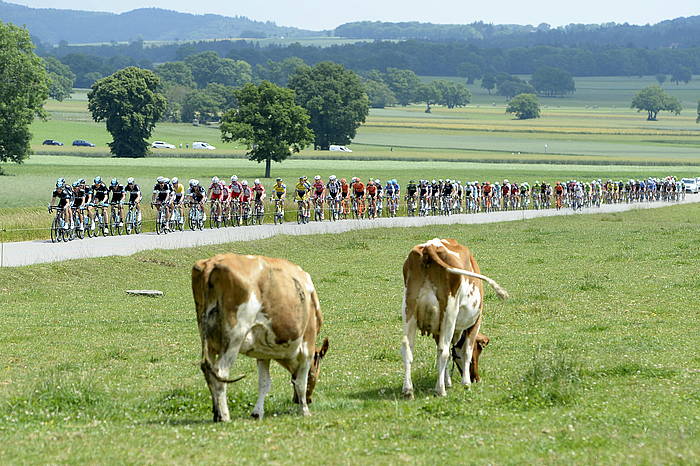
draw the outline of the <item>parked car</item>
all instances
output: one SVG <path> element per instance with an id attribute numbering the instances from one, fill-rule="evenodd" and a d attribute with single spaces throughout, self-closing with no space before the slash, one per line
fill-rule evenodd
<path id="1" fill-rule="evenodd" d="M 212 146 L 205 142 L 193 142 L 192 147 L 194 149 L 216 150 L 216 147 Z"/>
<path id="2" fill-rule="evenodd" d="M 684 178 L 680 181 L 685 185 L 685 191 L 693 194 L 697 194 L 699 192 L 700 188 L 698 184 L 698 180 L 695 178 Z"/>
<path id="3" fill-rule="evenodd" d="M 74 140 L 72 143 L 73 147 L 74 146 L 95 147 L 95 144 L 85 140 Z"/>
<path id="4" fill-rule="evenodd" d="M 175 145 L 171 144 L 161 141 L 154 141 L 152 144 L 152 148 L 172 149 L 175 149 L 176 147 Z"/>
<path id="5" fill-rule="evenodd" d="M 353 151 L 345 146 L 339 145 L 330 145 L 329 148 L 330 151 L 338 151 L 349 152 L 353 152 Z"/>
<path id="6" fill-rule="evenodd" d="M 58 146 L 62 146 L 65 145 L 61 142 L 56 140 L 51 139 L 47 139 L 42 142 L 42 145 Z"/>

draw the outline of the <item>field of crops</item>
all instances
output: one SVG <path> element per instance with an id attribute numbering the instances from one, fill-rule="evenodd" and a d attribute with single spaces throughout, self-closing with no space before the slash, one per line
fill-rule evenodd
<path id="1" fill-rule="evenodd" d="M 697 311 L 700 207 L 695 205 L 626 213 L 544 219 L 503 224 L 365 231 L 336 235 L 274 239 L 196 249 L 153 251 L 132 256 L 40 265 L 16 269 L 0 269 L 0 352 L 4 360 L 0 382 L 0 456 L 5 463 L 135 462 L 144 463 L 264 462 L 269 463 L 447 463 L 692 464 L 700 462 L 700 322 Z M 198 367 L 199 345 L 189 282 L 189 267 L 197 259 L 225 251 L 283 257 L 298 263 L 314 277 L 326 321 L 321 334 L 331 342 L 311 409 L 313 417 L 297 417 L 287 373 L 275 365 L 265 421 L 248 420 L 257 392 L 254 360 L 242 358 L 233 371 L 249 375 L 230 389 L 231 424 L 212 424 L 208 391 Z M 472 248 L 484 271 L 508 289 L 513 299 L 502 303 L 487 292 L 483 330 L 492 340 L 480 359 L 483 381 L 469 390 L 454 387 L 445 398 L 434 398 L 434 343 L 427 337 L 418 338 L 414 370 L 417 398 L 409 403 L 401 399 L 402 367 L 400 356 L 401 264 L 411 246 L 436 236 L 455 237 Z M 163 299 L 127 298 L 124 289 L 151 288 L 165 291 Z"/>
<path id="2" fill-rule="evenodd" d="M 576 95 L 564 98 L 542 98 L 542 118 L 538 120 L 518 121 L 505 114 L 504 98 L 489 95 L 476 84 L 472 86 L 473 100 L 469 106 L 459 109 L 434 108 L 430 115 L 419 105 L 372 110 L 366 124 L 358 132 L 350 157 L 360 159 L 509 161 L 514 162 L 527 161 L 573 163 L 699 164 L 700 128 L 695 122 L 697 102 L 700 97 L 700 78 L 685 85 L 666 84 L 665 88 L 684 103 L 684 112 L 679 116 L 661 114 L 658 122 L 647 122 L 644 115 L 628 108 L 634 93 L 653 82 L 653 77 L 639 78 L 578 78 Z M 46 104 L 52 118 L 45 122 L 36 122 L 33 127 L 34 136 L 32 145 L 36 153 L 108 155 L 107 143 L 111 140 L 103 125 L 92 122 L 87 111 L 85 91 L 77 91 L 72 100 Z M 196 140 L 203 140 L 218 147 L 213 155 L 242 157 L 246 149 L 240 145 L 221 143 L 218 129 L 214 126 L 194 126 L 187 124 L 160 123 L 154 132 L 152 140 L 164 140 L 178 146 L 182 143 L 183 149 L 153 151 L 155 155 L 189 155 L 195 153 L 184 146 Z M 78 138 L 88 139 L 97 144 L 96 148 L 49 147 L 40 145 L 44 139 L 57 139 L 67 144 Z M 305 150 L 301 156 L 307 158 L 338 158 L 338 154 Z"/>

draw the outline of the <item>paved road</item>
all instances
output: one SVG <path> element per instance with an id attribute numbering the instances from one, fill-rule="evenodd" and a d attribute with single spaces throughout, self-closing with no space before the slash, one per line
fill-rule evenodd
<path id="1" fill-rule="evenodd" d="M 229 228 L 214 230 L 176 232 L 165 235 L 150 233 L 128 236 L 95 238 L 55 244 L 48 241 L 17 242 L 0 244 L 0 267 L 11 267 L 84 258 L 111 256 L 127 256 L 143 250 L 160 249 L 174 249 L 261 239 L 281 234 L 288 235 L 309 235 L 325 233 L 340 233 L 360 229 L 438 225 L 492 223 L 562 215 L 574 215 L 619 212 L 635 209 L 646 209 L 664 207 L 671 205 L 700 202 L 700 195 L 686 195 L 684 200 L 674 204 L 660 202 L 650 203 L 606 205 L 599 208 L 588 208 L 579 213 L 573 213 L 570 209 L 554 210 L 535 210 L 453 215 L 448 217 L 411 217 L 385 218 L 373 220 L 351 220 L 335 222 L 312 223 L 305 225 L 299 225 L 295 223 Z"/>

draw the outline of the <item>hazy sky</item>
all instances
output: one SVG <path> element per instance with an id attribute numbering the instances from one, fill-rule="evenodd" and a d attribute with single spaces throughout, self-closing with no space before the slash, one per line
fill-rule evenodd
<path id="1" fill-rule="evenodd" d="M 412 21 L 443 23 L 467 23 L 478 21 L 498 23 L 537 24 L 544 22 L 554 25 L 578 23 L 626 22 L 636 24 L 654 23 L 666 19 L 700 14 L 700 2 L 696 0 L 526 0 L 489 0 L 485 1 L 465 0 L 300 0 L 295 1 L 281 0 L 198 0 L 126 0 L 102 2 L 91 0 L 7 0 L 32 7 L 91 10 L 121 12 L 144 7 L 156 7 L 198 14 L 211 13 L 233 16 L 238 15 L 264 21 L 275 21 L 278 25 L 293 26 L 308 29 L 331 29 L 342 23 L 359 20 Z"/>

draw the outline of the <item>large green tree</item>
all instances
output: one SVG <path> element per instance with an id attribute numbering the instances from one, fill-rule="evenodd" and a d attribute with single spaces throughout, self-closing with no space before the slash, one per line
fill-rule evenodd
<path id="1" fill-rule="evenodd" d="M 269 179 L 272 161 L 281 162 L 313 142 L 313 133 L 309 128 L 310 117 L 304 108 L 296 104 L 294 90 L 280 87 L 264 80 L 260 85 L 248 84 L 235 91 L 238 107 L 225 112 L 220 127 L 223 142 L 242 141 L 247 145 L 249 160 L 266 163 L 265 177 Z"/>
<path id="2" fill-rule="evenodd" d="M 540 106 L 536 95 L 532 94 L 519 94 L 510 100 L 505 113 L 515 114 L 516 118 L 521 120 L 526 119 L 540 118 Z"/>
<path id="3" fill-rule="evenodd" d="M 396 98 L 390 88 L 382 80 L 368 79 L 364 81 L 364 88 L 369 100 L 371 108 L 383 108 L 396 105 L 397 101 Z"/>
<path id="4" fill-rule="evenodd" d="M 425 113 L 431 113 L 431 106 L 438 103 L 442 97 L 442 93 L 440 88 L 437 82 L 433 81 L 434 82 L 420 84 L 417 89 L 415 99 L 426 104 Z"/>
<path id="5" fill-rule="evenodd" d="M 665 92 L 659 85 L 653 85 L 641 90 L 636 94 L 631 104 L 631 108 L 637 109 L 639 112 L 646 111 L 648 115 L 647 118 L 648 121 L 656 121 L 659 111 L 668 111 L 677 115 L 682 111 L 682 106 L 679 100 Z"/>
<path id="6" fill-rule="evenodd" d="M 45 66 L 49 79 L 49 97 L 59 101 L 70 98 L 73 86 L 76 76 L 67 65 L 64 64 L 54 57 L 49 56 L 44 58 Z"/>
<path id="7" fill-rule="evenodd" d="M 467 105 L 471 100 L 472 95 L 468 88 L 464 84 L 443 80 L 437 80 L 436 84 L 440 92 L 440 97 L 437 102 L 438 104 L 443 105 L 450 109 Z"/>
<path id="8" fill-rule="evenodd" d="M 421 84 L 420 80 L 414 71 L 405 69 L 387 68 L 384 80 L 394 94 L 399 104 L 405 106 L 417 100 L 418 91 Z"/>
<path id="9" fill-rule="evenodd" d="M 113 141 L 109 143 L 111 154 L 120 157 L 144 157 L 148 152 L 148 143 L 145 139 L 149 138 L 156 124 L 166 112 L 167 102 L 164 96 L 159 92 L 160 86 L 160 80 L 156 74 L 151 71 L 129 66 L 109 76 L 96 81 L 88 94 L 88 107 L 95 121 L 105 121 L 107 129 L 113 137 Z"/>
<path id="10" fill-rule="evenodd" d="M 685 66 L 677 66 L 671 75 L 671 81 L 678 85 L 682 82 L 688 84 L 692 79 L 692 70 Z"/>
<path id="11" fill-rule="evenodd" d="M 369 101 L 359 76 L 341 65 L 329 62 L 322 62 L 312 67 L 301 67 L 289 78 L 289 87 L 295 90 L 297 98 L 297 103 L 307 110 L 311 118 L 310 126 L 315 136 L 315 146 L 322 150 L 327 150 L 331 144 L 349 144 L 356 134 L 357 129 L 365 120 L 369 112 Z"/>
<path id="12" fill-rule="evenodd" d="M 555 96 L 562 96 L 575 93 L 575 83 L 571 73 L 562 69 L 553 67 L 541 67 L 536 70 L 531 79 L 531 85 L 534 87 L 538 94 L 552 97 Z"/>
<path id="13" fill-rule="evenodd" d="M 31 134 L 28 128 L 36 116 L 44 117 L 43 104 L 48 96 L 48 80 L 43 61 L 34 52 L 34 48 L 27 30 L 7 23 L 0 22 L 0 163 L 9 161 L 19 163 L 29 156 Z"/>
<path id="14" fill-rule="evenodd" d="M 160 78 L 165 85 L 173 85 L 191 88 L 195 88 L 196 86 L 191 67 L 184 62 L 177 61 L 175 62 L 169 62 L 161 64 L 154 69 L 155 72 Z"/>

